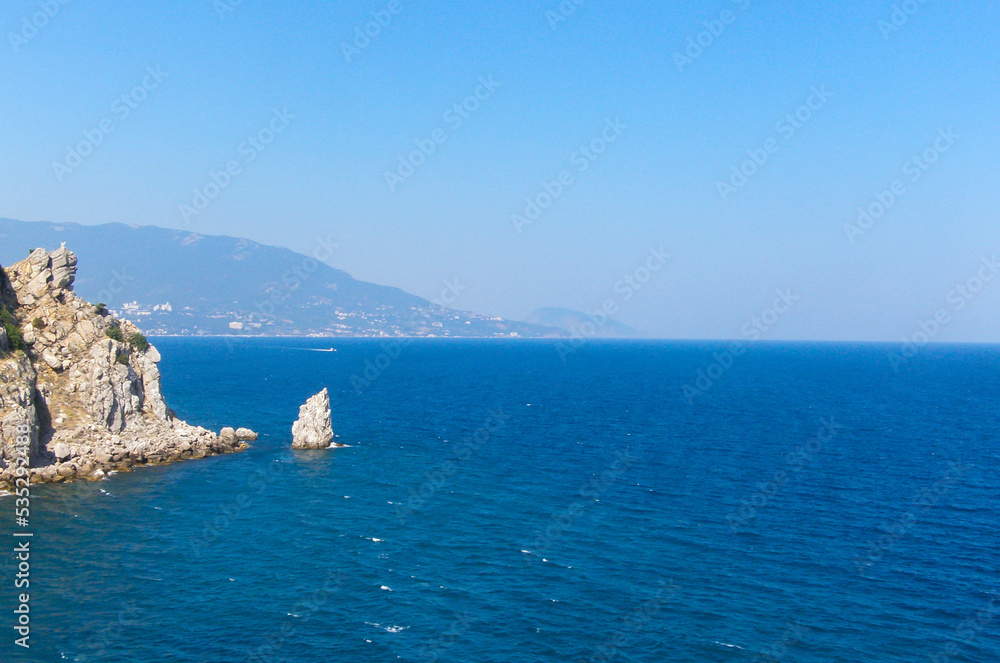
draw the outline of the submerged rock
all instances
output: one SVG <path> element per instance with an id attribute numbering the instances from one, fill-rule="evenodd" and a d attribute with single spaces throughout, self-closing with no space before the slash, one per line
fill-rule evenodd
<path id="1" fill-rule="evenodd" d="M 293 441 L 292 448 L 299 449 L 323 449 L 331 447 L 334 437 L 332 426 L 330 404 L 328 391 L 325 387 L 322 391 L 310 398 L 300 407 L 298 420 L 292 426 Z"/>

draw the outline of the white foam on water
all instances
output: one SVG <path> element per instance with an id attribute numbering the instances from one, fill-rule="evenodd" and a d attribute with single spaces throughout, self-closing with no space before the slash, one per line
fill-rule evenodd
<path id="1" fill-rule="evenodd" d="M 387 625 L 385 626 L 379 623 L 365 622 L 365 624 L 382 630 L 391 633 L 398 633 L 409 628 L 409 626 Z"/>
<path id="2" fill-rule="evenodd" d="M 734 648 L 742 650 L 744 648 L 737 645 L 715 641 L 714 644 L 725 647 L 730 648 Z"/>

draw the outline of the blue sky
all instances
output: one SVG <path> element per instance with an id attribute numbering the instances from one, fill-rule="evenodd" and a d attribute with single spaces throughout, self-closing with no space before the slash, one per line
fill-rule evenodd
<path id="1" fill-rule="evenodd" d="M 318 237 L 334 236 L 341 246 L 331 263 L 358 277 L 434 298 L 454 279 L 465 288 L 455 306 L 519 319 L 542 305 L 594 310 L 612 298 L 620 320 L 654 336 L 677 338 L 748 338 L 745 327 L 772 307 L 780 290 L 799 298 L 759 333 L 763 339 L 899 340 L 946 308 L 950 319 L 932 335 L 935 341 L 1000 341 L 1000 281 L 979 267 L 998 250 L 998 59 L 1000 8 L 987 4 L 867 1 L 813 4 L 721 0 L 678 3 L 519 2 L 500 5 L 433 2 L 267 2 L 248 0 L 219 13 L 225 0 L 143 4 L 9 0 L 0 12 L 0 217 L 91 224 L 115 221 L 242 236 L 310 253 Z M 652 247 L 671 257 L 625 300 L 616 284 L 642 268 Z M 386 177 L 422 143 L 429 155 L 391 188 Z M 387 25 L 367 27 L 376 36 L 345 53 L 374 13 Z M 546 206 L 527 226 L 511 220 L 531 208 L 526 199 Z M 865 229 L 856 226 L 859 208 L 878 210 L 887 209 Z M 67 150 L 91 139 L 97 145 L 76 164 Z M 954 297 L 972 279 L 979 292 Z M 201 211 L 197 192 L 216 194 Z"/>

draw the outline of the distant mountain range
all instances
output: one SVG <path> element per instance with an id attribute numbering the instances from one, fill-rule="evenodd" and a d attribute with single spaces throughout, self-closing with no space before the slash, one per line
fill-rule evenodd
<path id="1" fill-rule="evenodd" d="M 187 231 L 116 224 L 88 226 L 0 219 L 0 264 L 9 265 L 26 257 L 31 249 L 42 246 L 52 251 L 63 242 L 80 257 L 75 291 L 86 300 L 105 303 L 116 314 L 131 320 L 151 335 L 221 335 L 410 336 L 479 337 L 566 337 L 566 330 L 544 324 L 517 322 L 446 308 L 399 289 L 360 281 L 322 262 L 332 255 L 333 247 L 318 244 L 312 257 L 234 237 L 202 235 Z"/>
<path id="2" fill-rule="evenodd" d="M 548 307 L 535 310 L 527 317 L 526 322 L 542 326 L 558 328 L 573 335 L 578 335 L 590 338 L 635 338 L 641 334 L 634 328 L 611 319 L 598 316 L 592 317 L 585 313 L 563 308 Z"/>

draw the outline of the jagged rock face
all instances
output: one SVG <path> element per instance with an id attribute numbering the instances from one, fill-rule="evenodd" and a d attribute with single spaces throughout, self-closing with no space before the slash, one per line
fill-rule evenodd
<path id="1" fill-rule="evenodd" d="M 90 353 L 90 374 L 88 378 L 88 395 L 90 413 L 111 432 L 119 433 L 126 429 L 128 423 L 141 414 L 144 394 L 142 378 L 130 364 L 119 363 L 120 350 L 119 343 L 109 338 L 104 338 L 94 343 Z"/>
<path id="2" fill-rule="evenodd" d="M 0 359 L 0 487 L 11 484 L 17 425 L 28 424 L 32 432 L 32 481 L 63 481 L 77 477 L 102 476 L 105 469 L 126 469 L 135 464 L 156 463 L 246 449 L 246 444 L 232 435 L 223 440 L 210 431 L 178 421 L 163 401 L 157 364 L 161 357 L 153 346 L 141 351 L 131 339 L 140 332 L 131 322 L 116 319 L 72 293 L 78 259 L 63 246 L 50 253 L 38 248 L 24 261 L 0 271 L 0 299 L 14 315 L 24 337 L 26 352 L 5 352 Z M 110 338 L 109 331 L 124 341 Z"/>
<path id="3" fill-rule="evenodd" d="M 37 454 L 37 414 L 35 406 L 36 374 L 29 358 L 22 354 L 12 354 L 5 329 L 0 326 L 0 463 L 5 463 L 5 459 L 13 459 L 16 455 L 15 445 L 18 434 L 18 427 L 28 425 L 31 439 L 29 450 L 31 454 Z M 2 266 L 0 266 L 0 307 L 14 308 L 17 302 L 15 294 Z"/>
<path id="4" fill-rule="evenodd" d="M 143 353 L 128 343 L 109 338 L 105 332 L 116 326 L 125 340 L 140 331 L 130 323 L 117 320 L 103 313 L 95 313 L 93 307 L 72 293 L 77 261 L 73 253 L 63 247 L 50 253 L 40 248 L 32 252 L 27 260 L 7 269 L 13 291 L 20 304 L 18 313 L 26 343 L 30 346 L 30 355 L 41 360 L 39 370 L 43 379 L 53 392 L 53 405 L 62 409 L 67 418 L 88 414 L 101 429 L 118 434 L 150 417 L 163 421 L 168 421 L 167 409 L 160 394 L 157 364 L 160 355 L 151 347 Z M 61 412 L 52 412 L 54 418 Z"/>
<path id="5" fill-rule="evenodd" d="M 51 271 L 52 287 L 56 289 L 66 288 L 72 285 L 75 278 L 77 261 L 76 255 L 69 251 L 64 246 L 48 255 Z"/>
<path id="6" fill-rule="evenodd" d="M 36 375 L 29 358 L 22 354 L 15 356 L 0 357 L 0 460 L 12 459 L 16 457 L 15 443 L 18 436 L 18 427 L 26 425 L 30 427 L 31 442 L 29 449 L 30 456 L 37 455 L 38 434 L 38 418 L 35 405 Z"/>
<path id="7" fill-rule="evenodd" d="M 292 426 L 293 439 L 292 448 L 299 449 L 325 449 L 330 447 L 334 438 L 332 427 L 330 404 L 328 389 L 324 388 L 321 392 L 308 399 L 300 408 L 298 420 Z"/>

